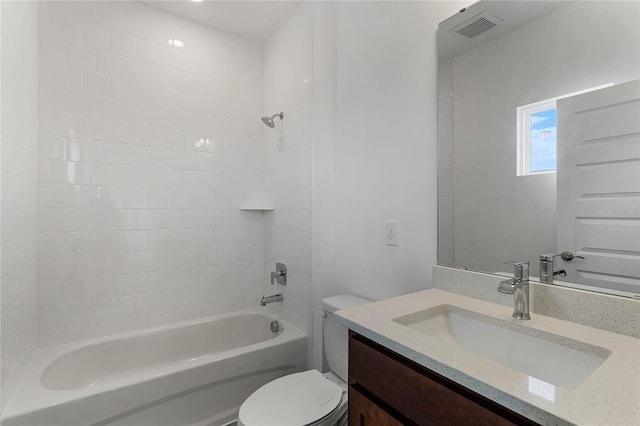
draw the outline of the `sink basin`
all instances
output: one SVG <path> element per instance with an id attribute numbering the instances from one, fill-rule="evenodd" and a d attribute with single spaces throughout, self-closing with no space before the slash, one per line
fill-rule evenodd
<path id="1" fill-rule="evenodd" d="M 439 346 L 448 345 L 454 350 L 456 347 L 491 360 L 553 385 L 569 390 L 574 389 L 588 378 L 604 361 L 612 353 L 608 349 L 542 331 L 516 323 L 488 316 L 450 305 L 439 305 L 432 308 L 393 319 L 393 320 L 422 334 Z"/>

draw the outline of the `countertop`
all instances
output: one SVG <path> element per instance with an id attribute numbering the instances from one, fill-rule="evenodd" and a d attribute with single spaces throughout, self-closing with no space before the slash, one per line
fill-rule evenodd
<path id="1" fill-rule="evenodd" d="M 510 316 L 514 310 L 510 307 L 438 289 L 432 289 L 338 311 L 335 316 L 339 323 L 405 357 L 474 391 L 542 425 L 640 425 L 640 339 L 534 313 L 530 321 L 517 321 Z M 612 353 L 587 379 L 572 390 L 560 388 L 463 349 L 436 345 L 426 336 L 393 320 L 393 319 L 441 305 L 450 305 L 531 328 L 531 332 L 542 331 L 608 349 Z"/>

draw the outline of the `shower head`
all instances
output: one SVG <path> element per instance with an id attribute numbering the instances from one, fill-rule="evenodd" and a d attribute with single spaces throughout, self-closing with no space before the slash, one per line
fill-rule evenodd
<path id="1" fill-rule="evenodd" d="M 264 116 L 260 120 L 267 126 L 271 128 L 275 127 L 274 117 L 279 117 L 282 121 L 284 117 L 283 111 L 275 114 L 270 117 Z"/>

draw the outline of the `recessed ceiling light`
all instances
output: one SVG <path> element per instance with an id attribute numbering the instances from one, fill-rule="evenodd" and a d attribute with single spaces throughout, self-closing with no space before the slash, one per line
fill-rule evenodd
<path id="1" fill-rule="evenodd" d="M 191 1 L 197 2 L 201 2 L 204 0 L 193 0 Z"/>
<path id="2" fill-rule="evenodd" d="M 176 39 L 171 39 L 167 41 L 170 46 L 179 48 L 184 47 L 184 42 L 180 40 Z"/>

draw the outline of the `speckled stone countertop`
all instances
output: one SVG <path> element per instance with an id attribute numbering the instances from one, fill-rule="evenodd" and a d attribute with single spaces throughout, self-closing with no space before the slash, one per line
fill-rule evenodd
<path id="1" fill-rule="evenodd" d="M 512 318 L 512 307 L 437 289 L 432 289 L 338 311 L 336 316 L 339 323 L 419 364 L 436 372 L 538 423 L 546 425 L 640 425 L 640 342 L 637 338 L 552 317 L 533 313 L 531 321 L 518 321 Z M 579 343 L 603 348 L 611 353 L 588 378 L 571 390 L 549 384 L 455 345 L 438 343 L 429 336 L 399 323 L 396 319 L 442 305 L 449 305 L 477 313 L 521 330 L 525 327 L 526 334 L 567 338 L 568 346 Z"/>

